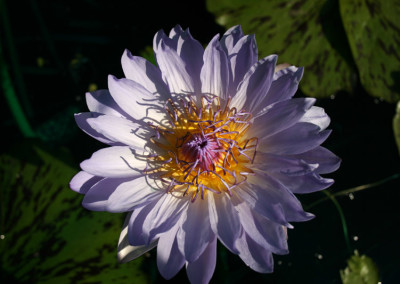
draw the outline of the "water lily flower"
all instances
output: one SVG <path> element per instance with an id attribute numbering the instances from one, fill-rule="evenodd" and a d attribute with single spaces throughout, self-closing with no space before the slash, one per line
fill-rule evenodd
<path id="1" fill-rule="evenodd" d="M 170 280 L 184 265 L 191 283 L 209 283 L 215 269 L 217 240 L 254 270 L 261 273 L 273 272 L 273 254 L 288 254 L 287 228 L 293 228 L 291 222 L 309 221 L 314 216 L 304 211 L 295 195 L 318 191 L 329 187 L 334 181 L 319 175 L 335 171 L 339 167 L 340 159 L 321 145 L 331 133 L 326 129 L 330 120 L 322 108 L 314 106 L 315 98 L 293 98 L 304 70 L 291 65 L 276 72 L 277 55 L 271 55 L 259 60 L 255 37 L 243 34 L 240 26 L 234 26 L 220 38 L 217 34 L 205 48 L 187 31 L 176 25 L 167 36 L 162 30 L 157 33 L 153 42 L 157 66 L 125 50 L 122 59 L 122 67 L 126 78 L 119 79 L 110 75 L 108 79 L 108 89 L 87 93 L 86 100 L 90 112 L 76 114 L 76 122 L 83 131 L 110 146 L 96 152 L 79 166 L 83 169 L 71 180 L 70 187 L 84 196 L 82 205 L 89 210 L 128 213 L 120 238 L 117 255 L 122 262 L 130 260 L 157 246 L 157 265 L 162 276 Z"/>

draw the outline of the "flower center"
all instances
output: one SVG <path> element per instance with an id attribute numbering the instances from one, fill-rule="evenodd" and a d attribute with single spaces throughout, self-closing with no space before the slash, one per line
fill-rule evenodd
<path id="1" fill-rule="evenodd" d="M 152 154 L 147 158 L 148 166 L 146 170 L 147 174 L 166 183 L 167 191 L 172 193 L 191 194 L 194 202 L 199 194 L 203 198 L 208 191 L 218 194 L 224 192 L 231 194 L 234 188 L 245 181 L 248 174 L 254 174 L 246 165 L 253 162 L 258 142 L 257 138 L 246 139 L 246 134 L 251 124 L 251 114 L 229 107 L 229 100 L 222 109 L 218 97 L 202 97 L 200 109 L 191 101 L 185 101 L 181 100 L 179 104 L 170 100 L 166 106 L 166 110 L 169 115 L 169 125 L 164 127 L 158 126 L 153 126 L 157 134 L 151 141 Z"/>
<path id="2" fill-rule="evenodd" d="M 222 156 L 221 151 L 223 148 L 218 144 L 217 139 L 215 135 L 211 136 L 206 136 L 201 133 L 192 133 L 185 143 L 183 144 L 180 152 L 182 159 L 190 163 L 196 163 L 202 171 L 208 171 L 215 170 L 215 164 Z"/>

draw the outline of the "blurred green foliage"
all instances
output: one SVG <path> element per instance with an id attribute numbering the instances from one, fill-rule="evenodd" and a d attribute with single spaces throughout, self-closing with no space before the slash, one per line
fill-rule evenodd
<path id="1" fill-rule="evenodd" d="M 25 137 L 29 137 L 32 138 L 36 136 L 30 125 L 20 104 L 17 96 L 14 89 L 6 63 L 3 57 L 1 42 L 0 44 L 0 80 L 1 88 L 3 92 L 9 108 L 10 108 L 16 122 L 20 130 Z"/>
<path id="2" fill-rule="evenodd" d="M 345 269 L 340 271 L 341 278 L 343 284 L 377 284 L 379 281 L 378 269 L 376 265 L 371 258 L 365 255 L 359 255 L 356 250 L 355 253 L 348 261 L 348 265 Z"/>
<path id="3" fill-rule="evenodd" d="M 347 1 L 329 0 L 324 1 L 302 0 L 297 1 L 289 0 L 285 1 L 279 0 L 266 1 L 250 0 L 207 0 L 207 6 L 210 12 L 215 14 L 217 22 L 227 28 L 237 24 L 241 25 L 245 33 L 255 33 L 260 55 L 264 56 L 274 53 L 278 54 L 281 63 L 288 63 L 305 67 L 305 72 L 301 87 L 302 91 L 307 95 L 315 97 L 328 97 L 341 90 L 352 91 L 357 87 L 358 79 L 369 94 L 389 102 L 396 102 L 400 97 L 400 59 L 399 55 L 400 45 L 400 1 L 368 0 Z"/>
<path id="4" fill-rule="evenodd" d="M 400 1 L 372 0 L 358 0 L 354 1 L 340 0 L 340 10 L 344 26 L 350 45 L 353 57 L 359 73 L 360 80 L 364 88 L 372 95 L 390 102 L 395 102 L 400 99 Z"/>
<path id="5" fill-rule="evenodd" d="M 123 219 L 123 215 L 98 212 L 91 212 L 81 207 L 81 196 L 69 189 L 67 183 L 77 171 L 64 162 L 48 153 L 35 143 L 27 143 L 18 147 L 18 153 L 4 154 L 0 156 L 0 257 L 0 283 L 133 283 L 147 283 L 147 278 L 141 269 L 142 258 L 122 265 L 117 262 L 116 249 Z M 64 161 L 68 153 L 64 153 Z"/>

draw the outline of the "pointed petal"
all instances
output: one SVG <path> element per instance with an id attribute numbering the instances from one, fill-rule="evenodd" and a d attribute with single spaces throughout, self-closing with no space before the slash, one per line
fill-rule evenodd
<path id="1" fill-rule="evenodd" d="M 258 244 L 253 240 L 245 233 L 244 233 L 238 241 L 238 246 L 240 250 L 239 257 L 252 269 L 260 273 L 269 273 L 273 272 L 273 260 L 272 253 L 263 247 Z"/>
<path id="2" fill-rule="evenodd" d="M 245 202 L 243 202 L 234 194 L 232 197 L 232 201 L 236 210 L 238 213 L 243 228 L 250 237 L 261 246 L 268 250 L 273 252 L 277 254 L 288 254 L 288 247 L 286 239 L 286 234 L 283 229 L 283 226 L 273 222 L 263 217 L 252 210 L 249 207 Z M 240 248 L 237 249 L 240 251 Z"/>
<path id="3" fill-rule="evenodd" d="M 305 122 L 312 123 L 318 126 L 322 130 L 326 129 L 329 125 L 330 123 L 330 119 L 328 115 L 325 112 L 323 108 L 313 106 L 312 108 L 308 110 L 305 114 L 300 120 L 300 122 Z"/>
<path id="4" fill-rule="evenodd" d="M 152 206 L 153 208 L 147 215 L 143 223 L 142 233 L 145 239 L 147 238 L 147 243 L 150 243 L 156 236 L 169 230 L 176 224 L 181 217 L 182 212 L 186 212 L 189 200 L 186 198 L 178 198 L 171 194 L 162 194 L 157 201 L 157 203 Z"/>
<path id="5" fill-rule="evenodd" d="M 141 204 L 145 206 L 136 207 L 129 221 L 128 235 L 129 243 L 135 246 L 147 245 L 159 237 L 155 234 L 151 234 L 152 230 L 159 231 L 159 233 L 163 233 L 171 229 L 175 225 L 180 225 L 179 220 L 180 216 L 179 207 L 174 206 L 171 212 L 166 212 L 169 216 L 158 216 L 165 212 L 166 208 L 165 204 L 166 197 L 168 197 L 165 191 L 160 191 L 154 194 L 151 193 L 143 198 L 150 202 Z M 155 215 L 158 220 L 153 225 L 152 219 Z M 165 223 L 169 221 L 167 217 L 171 217 L 171 222 Z M 182 210 L 184 210 L 185 206 L 182 206 Z M 138 202 L 141 198 L 137 198 Z"/>
<path id="6" fill-rule="evenodd" d="M 153 241 L 150 245 L 146 246 L 132 246 L 129 244 L 127 231 L 128 233 L 128 226 L 129 220 L 133 212 L 129 212 L 125 220 L 120 236 L 118 244 L 117 253 L 118 262 L 121 263 L 125 263 L 135 259 L 150 250 L 157 246 L 158 242 L 158 240 Z"/>
<path id="7" fill-rule="evenodd" d="M 97 176 L 108 177 L 135 177 L 143 175 L 139 172 L 146 167 L 146 160 L 140 160 L 135 157 L 135 151 L 127 146 L 112 146 L 114 147 L 104 148 L 92 154 L 91 158 L 84 161 L 80 164 L 81 168 L 85 171 L 89 173 Z"/>
<path id="8" fill-rule="evenodd" d="M 203 253 L 198 259 L 193 262 L 187 263 L 186 270 L 189 280 L 193 284 L 207 284 L 211 279 L 215 269 L 216 261 L 216 249 L 217 241 L 215 237 L 209 244 L 206 248 Z"/>
<path id="9" fill-rule="evenodd" d="M 287 175 L 283 173 L 274 172 L 270 175 L 278 180 L 293 193 L 300 194 L 310 193 L 318 191 L 325 189 L 329 187 L 334 183 L 333 179 L 326 178 L 322 178 L 321 176 L 314 172 L 305 175 L 297 176 L 293 176 Z"/>
<path id="10" fill-rule="evenodd" d="M 177 51 L 179 55 L 185 63 L 186 69 L 188 73 L 191 77 L 193 81 L 193 87 L 195 92 L 201 92 L 200 72 L 203 65 L 203 59 L 204 49 L 202 45 L 198 41 L 193 38 L 188 30 L 184 31 L 186 32 L 181 33 L 178 40 Z"/>
<path id="11" fill-rule="evenodd" d="M 160 194 L 162 194 L 159 188 L 155 185 L 153 181 L 145 176 L 141 176 L 133 180 L 122 183 L 114 190 L 108 199 L 107 204 L 107 211 L 117 213 L 122 212 L 126 212 L 134 210 L 135 208 L 143 206 L 159 198 Z"/>
<path id="12" fill-rule="evenodd" d="M 255 159 L 253 164 L 254 168 L 261 170 L 267 173 L 275 173 L 275 172 L 284 174 L 288 176 L 295 176 L 304 175 L 310 173 L 318 168 L 318 164 L 310 164 L 301 159 L 289 156 L 275 155 L 274 154 L 258 152 Z"/>
<path id="13" fill-rule="evenodd" d="M 183 266 L 185 263 L 185 259 L 178 249 L 178 246 L 176 236 L 179 226 L 175 225 L 171 230 L 165 233 L 160 236 L 159 243 L 157 247 L 157 265 L 160 272 L 163 277 L 168 280 L 175 276 Z"/>
<path id="14" fill-rule="evenodd" d="M 262 106 L 266 106 L 281 100 L 286 100 L 292 98 L 298 89 L 298 85 L 302 77 L 304 68 L 300 67 L 300 68 L 294 66 L 290 66 L 275 73 L 273 77 L 273 81 L 267 95 L 266 95 L 265 99 L 262 103 Z"/>
<path id="15" fill-rule="evenodd" d="M 263 101 L 272 83 L 275 66 L 277 59 L 277 55 L 271 55 L 262 59 L 257 62 L 248 70 L 238 88 L 238 90 L 234 98 L 239 101 L 245 101 L 245 109 L 255 114 L 260 111 L 263 106 L 267 106 Z"/>
<path id="16" fill-rule="evenodd" d="M 208 209 L 208 205 L 206 202 L 198 201 L 196 202 L 190 203 L 187 209 L 184 213 L 182 217 L 182 225 L 177 235 L 178 243 L 181 252 L 184 256 L 186 260 L 190 262 L 194 261 L 202 254 L 209 243 L 212 239 L 214 235 L 211 229 L 210 225 L 210 221 Z"/>
<path id="17" fill-rule="evenodd" d="M 147 90 L 152 94 L 161 99 L 166 100 L 170 97 L 169 93 L 168 88 L 162 79 L 161 71 L 151 63 L 142 57 L 134 56 L 127 50 L 125 50 L 122 57 L 121 61 L 123 70 L 126 78 L 136 82 L 140 84 Z"/>
<path id="18" fill-rule="evenodd" d="M 157 199 L 153 199 L 152 201 L 141 207 L 136 208 L 133 212 L 129 220 L 128 229 L 128 236 L 129 244 L 133 246 L 146 246 L 148 238 L 143 234 L 143 224 L 145 221 L 147 216 L 151 211 L 156 203 L 157 203 Z"/>
<path id="19" fill-rule="evenodd" d="M 159 30 L 155 35 L 153 39 L 153 49 L 155 53 L 156 60 L 158 61 L 157 59 L 157 55 L 160 50 L 160 45 L 161 41 L 162 41 L 172 49 L 175 51 L 176 51 L 177 45 L 177 37 L 171 38 L 167 36 L 163 30 Z"/>
<path id="20" fill-rule="evenodd" d="M 230 67 L 231 65 L 232 79 L 233 79 L 230 85 L 229 91 L 230 95 L 235 93 L 240 82 L 243 80 L 244 76 L 251 66 L 257 62 L 258 58 L 257 46 L 254 35 L 247 35 L 249 36 L 244 36 L 237 42 L 229 55 Z"/>
<path id="21" fill-rule="evenodd" d="M 267 190 L 260 190 L 249 184 L 244 184 L 240 186 L 240 190 L 236 191 L 238 196 L 242 201 L 246 202 L 249 207 L 258 213 L 272 221 L 279 224 L 284 226 L 291 227 L 286 218 L 284 210 L 282 206 L 279 202 L 275 202 L 269 199 L 270 195 Z"/>
<path id="22" fill-rule="evenodd" d="M 236 25 L 227 30 L 224 34 L 221 39 L 221 46 L 228 56 L 231 52 L 231 51 L 236 44 L 239 40 L 239 39 L 243 37 L 243 33 L 240 25 Z"/>
<path id="23" fill-rule="evenodd" d="M 107 211 L 107 203 L 110 196 L 114 193 L 118 186 L 125 182 L 129 182 L 132 178 L 104 178 L 89 189 L 84 198 L 82 202 L 82 206 L 88 210 L 97 211 Z"/>
<path id="24" fill-rule="evenodd" d="M 125 78 L 119 79 L 115 77 L 110 75 L 108 78 L 108 85 L 112 96 L 119 106 L 127 113 L 133 118 L 137 120 L 141 120 L 146 117 L 152 118 L 158 121 L 162 120 L 165 116 L 164 110 L 161 102 L 147 90 L 141 85 L 134 81 Z"/>
<path id="25" fill-rule="evenodd" d="M 262 140 L 260 144 L 259 149 L 264 152 L 277 154 L 290 155 L 303 153 L 309 151 L 314 148 L 319 146 L 321 144 L 327 139 L 331 132 L 330 130 L 326 130 L 320 131 L 320 127 L 310 123 L 300 122 L 287 129 L 275 134 L 276 135 L 269 136 Z"/>
<path id="26" fill-rule="evenodd" d="M 169 34 L 169 38 L 175 41 L 178 41 L 179 36 L 184 32 L 181 26 L 180 25 L 176 25 L 173 29 L 172 28 Z"/>
<path id="27" fill-rule="evenodd" d="M 117 117 L 108 115 L 104 115 L 95 118 L 91 118 L 87 119 L 88 124 L 95 130 L 99 133 L 105 136 L 109 140 L 122 143 L 138 150 L 142 150 L 150 137 L 151 133 L 141 125 L 121 117 Z"/>
<path id="28" fill-rule="evenodd" d="M 201 93 L 215 95 L 225 100 L 227 99 L 228 95 L 227 93 L 228 89 L 228 85 L 230 81 L 230 72 L 228 68 L 228 62 L 227 55 L 222 49 L 218 40 L 218 35 L 216 35 L 211 41 L 205 50 L 203 60 L 204 60 L 204 64 L 201 70 L 200 77 L 202 85 Z"/>
<path id="29" fill-rule="evenodd" d="M 218 235 L 218 239 L 230 250 L 234 253 L 239 253 L 235 245 L 236 240 L 240 236 L 242 229 L 239 217 L 237 213 L 232 205 L 231 200 L 227 196 L 222 194 L 218 195 L 214 194 L 209 194 L 208 197 L 209 210 L 211 227 L 214 233 Z"/>
<path id="30" fill-rule="evenodd" d="M 88 107 L 91 112 L 95 112 L 109 115 L 113 115 L 118 117 L 122 116 L 123 117 L 127 117 L 127 114 L 119 107 L 110 94 L 109 90 L 99 90 L 92 92 L 86 92 L 86 102 Z"/>
<path id="31" fill-rule="evenodd" d="M 77 124 L 81 129 L 83 131 L 90 136 L 103 143 L 113 146 L 120 146 L 124 145 L 122 143 L 113 141 L 109 139 L 102 134 L 93 129 L 88 123 L 88 120 L 92 118 L 96 118 L 103 115 L 98 113 L 87 112 L 85 113 L 79 113 L 74 115 L 75 120 Z"/>
<path id="32" fill-rule="evenodd" d="M 84 194 L 95 184 L 102 179 L 104 178 L 102 177 L 95 176 L 84 171 L 80 171 L 79 173 L 74 176 L 71 180 L 69 185 L 71 189 L 79 193 Z"/>
<path id="33" fill-rule="evenodd" d="M 286 129 L 292 126 L 297 123 L 312 106 L 316 100 L 313 98 L 297 98 L 292 100 L 282 101 L 278 102 L 264 109 L 256 119 L 254 123 L 251 128 L 252 134 L 253 136 L 261 138 L 267 137 Z"/>
<path id="34" fill-rule="evenodd" d="M 189 94 L 193 94 L 194 90 L 193 81 L 189 73 L 187 72 L 185 63 L 178 53 L 166 44 L 164 40 L 161 40 L 159 44 L 159 48 L 157 49 L 156 54 L 157 62 L 167 84 L 168 84 L 171 94 L 182 94 L 184 95 Z"/>
<path id="35" fill-rule="evenodd" d="M 324 174 L 329 173 L 336 171 L 339 167 L 341 162 L 341 159 L 329 150 L 321 146 L 319 146 L 309 151 L 299 154 L 290 156 L 297 159 L 301 159 L 305 161 L 310 164 L 318 164 L 318 168 L 316 169 L 316 173 L 320 174 Z"/>
<path id="36" fill-rule="evenodd" d="M 263 200 L 269 200 L 265 203 L 259 202 L 254 208 L 254 210 L 272 221 L 279 223 L 288 227 L 291 227 L 287 224 L 282 224 L 281 219 L 273 219 L 282 216 L 271 214 L 271 210 L 267 211 L 264 211 L 270 213 L 267 215 L 263 214 L 263 208 L 269 206 L 266 204 L 278 205 L 282 208 L 282 212 L 284 215 L 284 220 L 291 222 L 293 221 L 298 222 L 307 221 L 315 217 L 314 215 L 304 211 L 301 204 L 294 194 L 281 183 L 272 177 L 263 172 L 257 170 L 253 170 L 256 172 L 256 176 L 249 176 L 247 181 L 252 184 L 252 188 L 260 198 L 261 196 Z"/>

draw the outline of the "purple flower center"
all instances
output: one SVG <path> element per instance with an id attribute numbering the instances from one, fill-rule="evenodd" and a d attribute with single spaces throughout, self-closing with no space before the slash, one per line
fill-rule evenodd
<path id="1" fill-rule="evenodd" d="M 182 146 L 182 154 L 185 161 L 191 163 L 195 163 L 203 171 L 210 171 L 215 170 L 215 163 L 221 156 L 221 151 L 222 147 L 218 143 L 214 136 L 205 136 L 201 133 L 195 133 L 190 135 L 186 140 Z"/>

